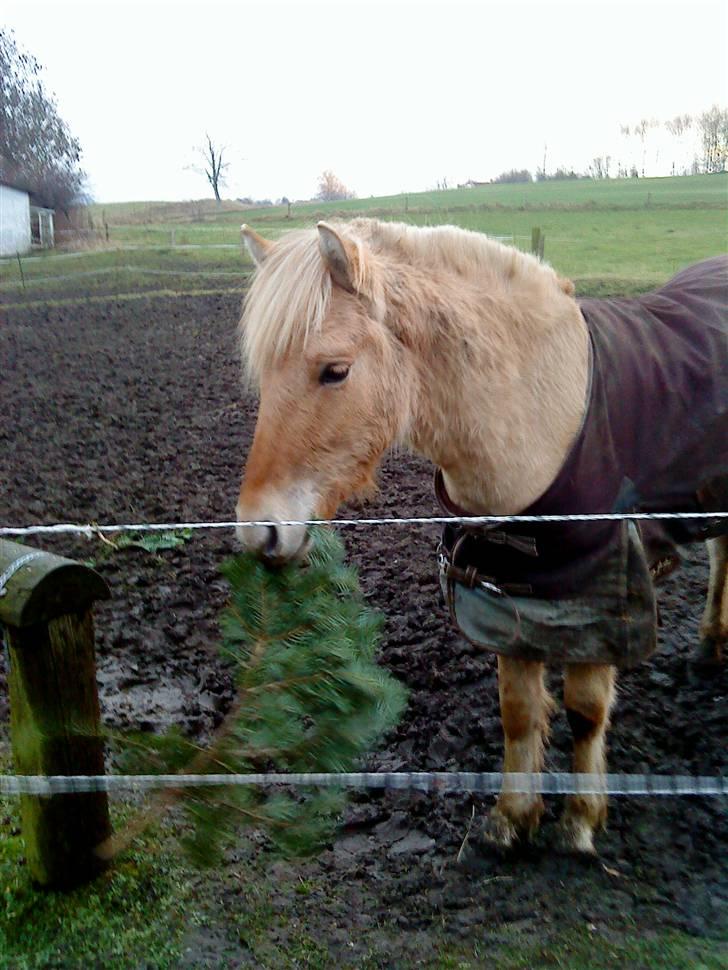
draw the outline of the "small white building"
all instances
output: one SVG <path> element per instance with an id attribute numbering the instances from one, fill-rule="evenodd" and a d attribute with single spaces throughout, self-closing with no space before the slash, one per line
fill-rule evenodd
<path id="1" fill-rule="evenodd" d="M 29 193 L 0 182 L 0 256 L 12 256 L 18 253 L 24 254 L 30 251 L 32 246 L 31 239 L 30 204 Z"/>
<path id="2" fill-rule="evenodd" d="M 54 211 L 45 207 L 33 205 L 27 191 L 0 181 L 0 256 L 24 255 L 34 248 L 47 248 L 54 246 Z"/>

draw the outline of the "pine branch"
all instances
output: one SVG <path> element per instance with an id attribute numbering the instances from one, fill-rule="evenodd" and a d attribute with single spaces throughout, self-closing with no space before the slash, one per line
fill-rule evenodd
<path id="1" fill-rule="evenodd" d="M 221 568 L 230 584 L 230 602 L 221 619 L 221 653 L 235 663 L 236 700 L 209 748 L 200 750 L 198 745 L 176 733 L 149 738 L 149 764 L 162 773 L 186 763 L 185 772 L 244 773 L 251 770 L 342 771 L 354 769 L 359 759 L 396 723 L 406 703 L 404 688 L 374 662 L 382 618 L 368 608 L 359 588 L 356 572 L 345 564 L 343 544 L 334 533 L 317 530 L 307 565 L 271 572 L 250 556 L 236 556 Z M 146 827 L 178 800 L 187 811 L 194 829 L 188 846 L 200 862 L 235 832 L 241 817 L 262 829 L 282 852 L 311 852 L 329 836 L 342 806 L 342 794 L 332 790 L 271 793 L 259 787 L 232 788 L 223 799 L 219 789 L 169 790 L 157 795 L 150 806 L 100 850 L 108 857 L 126 847 Z"/>

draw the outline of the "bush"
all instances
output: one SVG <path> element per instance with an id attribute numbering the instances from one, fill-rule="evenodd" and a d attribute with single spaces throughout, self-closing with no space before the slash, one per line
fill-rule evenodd
<path id="1" fill-rule="evenodd" d="M 530 171 L 526 169 L 520 170 L 512 170 L 500 174 L 500 175 L 493 179 L 493 183 L 529 183 L 533 181 Z"/>

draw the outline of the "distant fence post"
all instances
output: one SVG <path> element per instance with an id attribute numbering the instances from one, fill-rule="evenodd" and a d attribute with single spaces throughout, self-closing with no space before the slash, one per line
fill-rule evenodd
<path id="1" fill-rule="evenodd" d="M 538 259 L 542 261 L 544 257 L 545 236 L 540 227 L 532 227 L 531 240 L 531 251 Z"/>
<path id="2" fill-rule="evenodd" d="M 104 773 L 103 742 L 100 735 L 100 717 L 96 677 L 92 605 L 95 600 L 109 598 L 107 583 L 90 568 L 58 556 L 0 539 L 0 629 L 4 636 L 9 664 L 10 730 L 14 770 L 21 775 L 99 775 Z M 21 824 L 29 869 L 34 881 L 44 888 L 68 889 L 93 877 L 104 865 L 93 850 L 112 833 L 106 792 L 44 796 L 21 795 Z"/>
<path id="3" fill-rule="evenodd" d="M 16 255 L 20 272 L 23 290 L 27 289 L 26 288 L 24 274 L 22 264 L 20 252 L 16 252 Z"/>

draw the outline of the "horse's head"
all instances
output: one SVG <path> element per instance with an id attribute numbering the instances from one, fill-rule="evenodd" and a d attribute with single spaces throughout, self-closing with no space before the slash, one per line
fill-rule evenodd
<path id="1" fill-rule="evenodd" d="M 249 372 L 259 385 L 260 403 L 254 438 L 245 469 L 237 507 L 237 520 L 296 520 L 332 517 L 342 502 L 354 494 L 365 492 L 371 486 L 384 451 L 403 434 L 408 422 L 412 381 L 408 379 L 408 365 L 404 347 L 387 325 L 375 256 L 362 240 L 344 228 L 320 223 L 317 230 L 292 232 L 273 244 L 243 226 L 243 237 L 258 268 L 247 298 L 241 325 L 243 353 Z M 263 527 L 239 527 L 239 537 L 243 546 L 273 563 L 284 563 L 306 553 L 307 529 L 301 526 Z"/>

